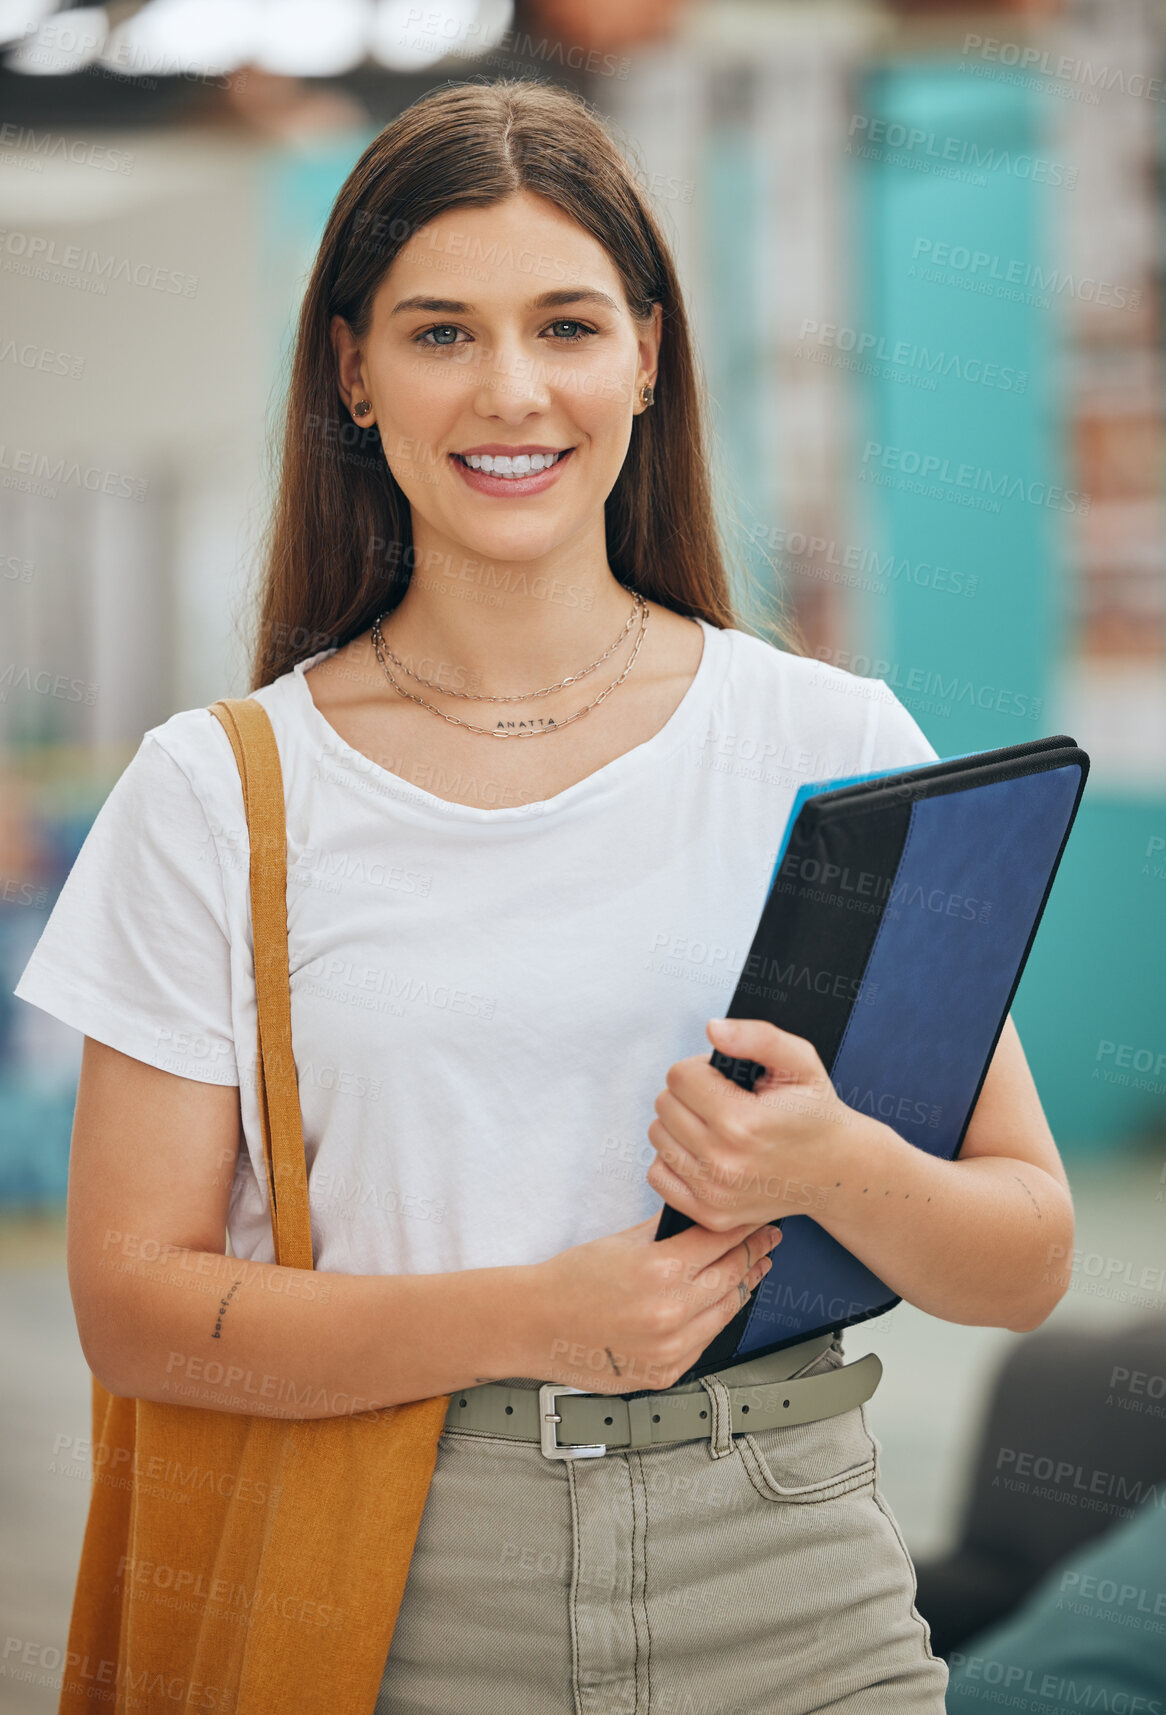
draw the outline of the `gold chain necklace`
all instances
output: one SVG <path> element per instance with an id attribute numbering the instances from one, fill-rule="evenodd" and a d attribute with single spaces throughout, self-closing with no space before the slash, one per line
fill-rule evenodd
<path id="1" fill-rule="evenodd" d="M 634 591 L 633 598 L 641 619 L 640 629 L 630 658 L 622 673 L 589 704 L 563 720 L 544 727 L 534 727 L 524 730 L 508 730 L 504 728 L 483 728 L 448 714 L 406 689 L 395 679 L 384 658 L 379 616 L 372 629 L 372 639 L 377 657 L 389 681 L 400 694 L 436 714 L 449 723 L 480 734 L 497 738 L 521 738 L 544 735 L 564 728 L 596 707 L 625 679 L 635 661 L 641 647 L 650 613 L 647 603 Z M 477 700 L 509 701 L 522 699 L 510 698 L 483 698 Z"/>
<path id="2" fill-rule="evenodd" d="M 430 681 L 413 672 L 406 663 L 389 649 L 380 629 L 381 622 L 390 610 L 386 610 L 374 621 L 373 632 L 374 647 L 378 638 L 388 658 L 412 680 L 428 688 L 440 691 L 449 696 L 467 700 L 502 703 L 535 700 L 567 687 L 589 675 L 611 655 L 628 634 L 634 623 L 643 600 L 633 591 L 633 605 L 626 622 L 614 642 L 590 665 L 556 684 L 533 692 L 498 696 L 479 696 L 445 688 L 438 682 Z"/>

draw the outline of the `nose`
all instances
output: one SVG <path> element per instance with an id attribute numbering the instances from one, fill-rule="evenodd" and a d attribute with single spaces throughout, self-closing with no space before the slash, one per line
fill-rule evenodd
<path id="1" fill-rule="evenodd" d="M 488 357 L 483 358 L 475 392 L 474 406 L 478 415 L 518 425 L 531 413 L 545 411 L 550 406 L 552 390 L 545 359 L 540 354 L 533 352 L 520 336 L 516 335 L 500 338 Z"/>

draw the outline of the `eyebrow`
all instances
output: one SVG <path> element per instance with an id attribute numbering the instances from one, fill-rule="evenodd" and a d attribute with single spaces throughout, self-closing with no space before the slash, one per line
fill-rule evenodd
<path id="1" fill-rule="evenodd" d="M 526 308 L 532 310 L 583 303 L 593 303 L 618 311 L 620 306 L 607 294 L 596 289 L 561 288 L 544 293 L 529 301 Z M 419 295 L 400 300 L 390 313 L 394 315 L 408 311 L 462 314 L 472 313 L 475 307 L 463 301 Z"/>

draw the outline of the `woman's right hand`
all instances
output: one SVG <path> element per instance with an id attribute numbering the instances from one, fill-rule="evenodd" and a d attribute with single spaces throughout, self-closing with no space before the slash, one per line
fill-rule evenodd
<path id="1" fill-rule="evenodd" d="M 717 1233 L 696 1224 L 665 1240 L 655 1241 L 659 1213 L 632 1227 L 571 1248 L 536 1266 L 540 1301 L 532 1306 L 533 1340 L 530 1375 L 596 1393 L 622 1393 L 671 1387 L 697 1360 L 702 1352 L 742 1308 L 741 1282 L 750 1293 L 769 1270 L 768 1254 L 782 1238 L 780 1228 L 741 1226 Z"/>

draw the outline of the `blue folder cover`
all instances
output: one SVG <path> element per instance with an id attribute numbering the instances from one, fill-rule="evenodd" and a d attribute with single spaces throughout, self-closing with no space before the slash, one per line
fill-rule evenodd
<path id="1" fill-rule="evenodd" d="M 841 1100 L 888 1123 L 910 1143 L 948 1160 L 957 1156 L 1037 930 L 1084 788 L 1090 760 L 1071 738 L 1060 735 L 1019 745 L 800 788 L 781 841 L 765 907 L 726 1016 L 767 1020 L 814 1043 Z M 885 1313 L 901 1300 L 808 1214 L 786 1216 L 768 1275 L 683 1380 Z M 710 1059 L 726 1077 L 751 1090 L 765 1068 L 715 1052 Z M 668 1237 L 693 1223 L 665 1204 L 655 1237 Z"/>

